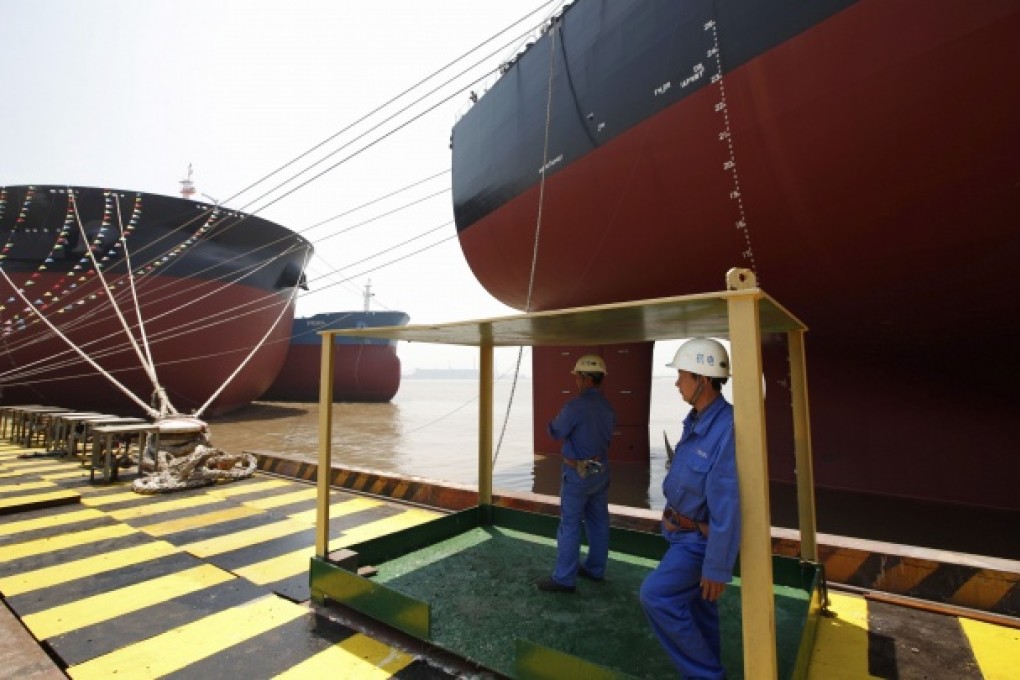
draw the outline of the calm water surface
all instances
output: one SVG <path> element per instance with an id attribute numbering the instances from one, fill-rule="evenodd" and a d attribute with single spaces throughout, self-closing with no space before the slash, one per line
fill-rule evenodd
<path id="1" fill-rule="evenodd" d="M 473 380 L 405 379 L 391 404 L 334 404 L 332 460 L 340 464 L 474 485 L 478 482 L 477 449 L 478 415 L 477 382 Z M 495 488 L 559 495 L 560 458 L 533 454 L 531 380 L 519 380 L 507 417 L 513 380 L 506 377 L 496 382 L 494 408 L 494 447 L 498 446 L 493 482 Z M 208 420 L 214 445 L 228 452 L 244 450 L 283 453 L 316 461 L 318 441 L 318 404 L 257 402 L 240 411 Z M 675 377 L 653 377 L 650 425 L 651 457 L 649 464 L 613 463 L 610 502 L 637 508 L 662 508 L 661 482 L 665 472 L 665 450 L 662 433 L 664 429 L 673 443 L 679 438 L 680 424 L 688 409 L 674 387 Z"/>

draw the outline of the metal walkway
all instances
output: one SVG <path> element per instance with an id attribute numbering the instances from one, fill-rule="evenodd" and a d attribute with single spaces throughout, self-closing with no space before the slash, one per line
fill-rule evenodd
<path id="1" fill-rule="evenodd" d="M 445 678 L 462 675 L 429 652 L 378 631 L 360 632 L 308 607 L 308 561 L 313 552 L 315 488 L 306 483 L 258 474 L 249 480 L 168 495 L 140 496 L 129 490 L 130 475 L 118 485 L 93 485 L 75 460 L 20 456 L 31 451 L 0 442 L 0 589 L 6 606 L 63 671 L 72 678 L 233 677 Z M 1020 629 L 871 602 L 857 595 L 830 593 L 835 617 L 821 621 L 809 674 L 809 678 L 1017 678 L 1015 659 L 1020 658 Z M 339 490 L 332 495 L 331 548 L 335 549 L 426 521 L 438 513 Z M 6 656 L 0 675 L 21 675 Z"/>

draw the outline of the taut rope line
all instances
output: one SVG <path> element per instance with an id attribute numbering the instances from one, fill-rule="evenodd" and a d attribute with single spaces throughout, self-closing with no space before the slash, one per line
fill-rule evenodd
<path id="1" fill-rule="evenodd" d="M 161 391 L 153 366 L 143 354 L 120 308 L 101 268 L 82 224 L 73 189 L 68 187 L 68 198 L 71 203 L 78 228 L 90 260 L 105 292 L 109 303 L 121 324 L 123 331 L 135 352 L 141 365 L 156 391 Z M 133 277 L 133 273 L 129 269 L 127 273 L 129 279 Z M 162 403 L 159 415 L 165 414 Z M 104 370 L 103 376 L 110 376 Z"/>
<path id="2" fill-rule="evenodd" d="M 169 400 L 169 397 L 159 381 L 155 362 L 152 356 L 139 300 L 132 267 L 130 253 L 124 231 L 119 197 L 115 197 L 115 204 L 117 212 L 118 225 L 128 281 L 142 344 L 147 359 L 146 370 L 151 370 L 151 378 L 154 384 L 156 394 L 159 400 L 159 409 L 161 413 L 169 413 L 176 416 L 177 412 Z"/>
<path id="3" fill-rule="evenodd" d="M 538 255 L 543 212 L 548 159 L 549 136 L 551 124 L 551 105 L 555 67 L 556 35 L 560 27 L 560 20 L 554 20 L 549 30 L 550 44 L 549 70 L 547 92 L 546 114 L 538 205 L 533 251 L 525 310 L 529 314 L 532 310 L 532 302 Z M 516 390 L 523 353 L 523 347 L 519 347 L 517 360 L 506 412 L 498 441 L 493 456 L 493 468 L 500 453 L 511 411 Z"/>

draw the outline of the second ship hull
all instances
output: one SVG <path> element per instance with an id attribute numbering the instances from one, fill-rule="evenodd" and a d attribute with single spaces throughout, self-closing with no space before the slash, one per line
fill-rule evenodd
<path id="1" fill-rule="evenodd" d="M 540 310 L 722 289 L 724 272 L 735 265 L 755 269 L 761 286 L 808 324 L 808 359 L 816 481 L 828 487 L 1020 511 L 1012 481 L 1020 471 L 1020 457 L 1011 422 L 1020 404 L 1015 388 L 1020 375 L 1011 337 L 1020 285 L 1012 270 L 1020 249 L 1020 57 L 1020 6 L 1015 2 L 786 2 L 684 3 L 581 0 L 509 68 L 454 129 L 454 198 L 460 244 L 476 277 L 494 296 L 513 307 Z M 770 472 L 775 480 L 794 480 L 787 374 L 778 337 L 765 347 Z M 536 419 L 559 399 L 557 385 L 542 396 L 536 367 Z M 647 395 L 648 352 L 626 379 Z M 547 116 L 551 53 L 553 99 Z M 534 260 L 534 297 L 527 298 Z"/>
<path id="2" fill-rule="evenodd" d="M 264 395 L 265 400 L 314 402 L 319 400 L 322 353 L 322 345 L 318 330 L 406 325 L 410 319 L 407 313 L 360 311 L 320 314 L 311 317 L 295 319 L 288 351 L 283 366 L 276 379 Z M 401 380 L 401 364 L 393 342 L 373 339 L 354 339 L 337 337 L 334 343 L 333 402 L 388 402 L 397 394 Z"/>

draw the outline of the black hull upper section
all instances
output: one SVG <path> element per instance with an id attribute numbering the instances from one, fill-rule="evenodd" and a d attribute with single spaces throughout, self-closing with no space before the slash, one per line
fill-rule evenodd
<path id="1" fill-rule="evenodd" d="M 584 0 L 565 9 L 554 37 L 548 32 L 511 64 L 491 89 L 458 121 L 453 130 L 453 195 L 457 231 L 464 230 L 539 182 L 544 171 L 548 178 L 614 138 L 711 84 L 717 69 L 714 52 L 716 35 L 725 37 L 725 50 L 721 52 L 723 74 L 736 68 L 853 4 L 855 0 L 745 0 L 738 2 L 651 0 Z M 549 99 L 550 60 L 554 85 Z M 549 146 L 545 151 L 547 116 Z M 705 27 L 715 21 L 717 32 Z"/>
<path id="2" fill-rule="evenodd" d="M 132 269 L 139 278 L 152 274 L 233 282 L 273 292 L 298 286 L 304 260 L 311 255 L 311 244 L 286 228 L 259 217 L 180 198 L 137 192 L 94 188 L 36 185 L 0 187 L 0 240 L 4 244 L 0 264 L 7 273 L 49 271 L 88 276 L 95 269 L 87 251 L 91 249 L 104 272 L 114 276 L 127 272 L 125 252 L 129 255 Z M 281 256 L 289 261 L 285 267 L 259 267 L 261 263 Z"/>

